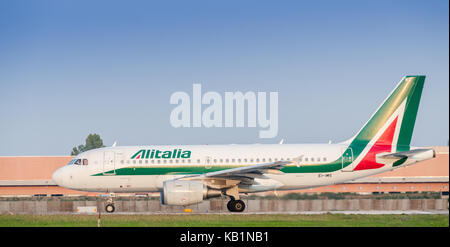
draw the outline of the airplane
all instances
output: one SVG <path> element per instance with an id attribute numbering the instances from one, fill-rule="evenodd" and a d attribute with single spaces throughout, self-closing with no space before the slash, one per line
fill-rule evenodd
<path id="1" fill-rule="evenodd" d="M 115 211 L 114 200 L 114 193 L 129 193 L 160 192 L 161 203 L 165 205 L 187 205 L 196 204 L 210 198 L 226 196 L 230 198 L 226 206 L 230 212 L 243 212 L 246 206 L 240 198 L 240 194 L 270 191 L 295 190 L 337 184 L 389 171 L 435 157 L 435 150 L 428 148 L 422 148 L 410 146 L 413 131 L 425 79 L 423 75 L 417 76 L 405 76 L 364 125 L 353 137 L 340 143 L 316 144 L 261 144 L 197 145 L 131 146 L 116 146 L 101 148 L 83 152 L 54 172 L 52 179 L 59 186 L 75 190 L 110 194 L 105 210 L 110 213 Z"/>

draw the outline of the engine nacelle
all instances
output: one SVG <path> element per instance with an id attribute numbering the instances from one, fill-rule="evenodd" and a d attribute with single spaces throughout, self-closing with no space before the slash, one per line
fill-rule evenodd
<path id="1" fill-rule="evenodd" d="M 218 190 L 213 190 L 209 189 L 200 181 L 190 181 L 174 180 L 170 180 L 163 183 L 163 190 L 161 193 L 161 203 L 165 205 L 187 205 L 199 203 L 208 198 L 217 197 L 221 196 L 221 192 Z"/>

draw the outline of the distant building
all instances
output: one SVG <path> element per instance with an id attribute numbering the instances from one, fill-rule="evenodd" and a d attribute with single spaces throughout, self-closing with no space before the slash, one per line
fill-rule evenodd
<path id="1" fill-rule="evenodd" d="M 281 194 L 299 192 L 319 193 L 324 192 L 342 192 L 365 193 L 414 192 L 421 192 L 428 191 L 449 193 L 449 149 L 447 145 L 442 147 L 433 147 L 436 151 L 436 158 L 381 174 L 341 184 L 320 187 L 294 191 L 282 191 L 274 193 Z M 39 195 L 43 196 L 68 195 L 98 195 L 95 193 L 77 191 L 66 189 L 55 185 L 51 179 L 53 172 L 60 167 L 68 163 L 72 158 L 72 156 L 4 156 L 0 158 L 0 196 L 30 196 Z"/>

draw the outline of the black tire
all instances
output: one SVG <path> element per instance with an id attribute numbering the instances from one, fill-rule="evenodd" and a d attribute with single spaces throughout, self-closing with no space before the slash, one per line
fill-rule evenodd
<path id="1" fill-rule="evenodd" d="M 230 200 L 227 204 L 227 208 L 230 212 L 234 212 L 233 209 L 235 200 Z"/>
<path id="2" fill-rule="evenodd" d="M 241 200 L 231 200 L 227 203 L 227 207 L 230 212 L 241 212 L 245 210 L 245 203 Z"/>
<path id="3" fill-rule="evenodd" d="M 115 208 L 113 204 L 107 204 L 105 208 L 105 211 L 109 213 L 111 213 L 115 211 Z"/>

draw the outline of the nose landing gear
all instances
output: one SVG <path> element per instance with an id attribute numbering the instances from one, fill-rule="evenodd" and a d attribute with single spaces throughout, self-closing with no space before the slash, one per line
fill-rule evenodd
<path id="1" fill-rule="evenodd" d="M 110 196 L 107 201 L 107 205 L 105 207 L 105 211 L 109 213 L 113 213 L 115 210 L 115 208 L 113 198 L 116 196 L 112 193 L 111 192 Z"/>

